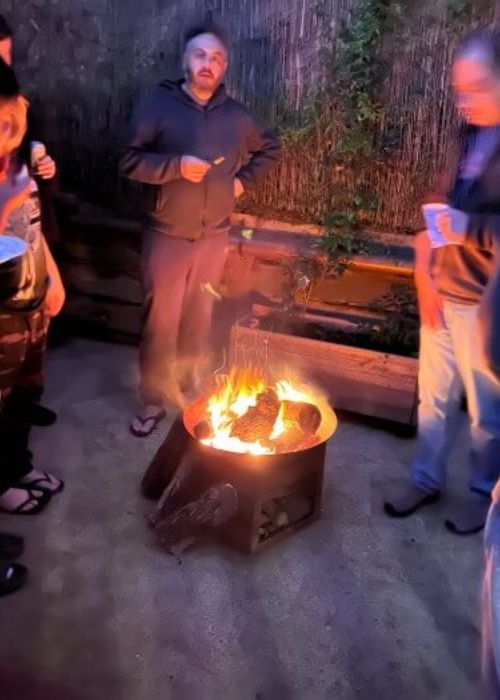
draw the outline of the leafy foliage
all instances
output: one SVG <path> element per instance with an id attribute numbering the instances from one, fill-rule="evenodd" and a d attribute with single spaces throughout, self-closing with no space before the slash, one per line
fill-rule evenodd
<path id="1" fill-rule="evenodd" d="M 383 255 L 386 251 L 385 246 L 375 243 L 361 232 L 362 225 L 376 207 L 376 199 L 370 191 L 360 188 L 355 195 L 350 208 L 340 212 L 332 212 L 325 217 L 325 233 L 318 242 L 318 248 L 328 255 L 328 265 L 327 274 L 331 277 L 342 277 L 348 265 L 349 259 L 355 256 Z"/>
<path id="2" fill-rule="evenodd" d="M 419 327 L 416 292 L 414 287 L 409 284 L 395 284 L 389 291 L 370 305 L 373 310 L 386 312 L 386 317 L 371 333 L 373 339 L 384 346 L 397 347 L 406 353 L 416 355 L 418 351 L 418 335 Z"/>
<path id="3" fill-rule="evenodd" d="M 447 24 L 450 29 L 465 29 L 469 30 L 475 25 L 479 24 L 484 24 L 484 18 L 490 10 L 492 5 L 492 0 L 447 0 L 446 7 L 446 16 Z"/>
<path id="4" fill-rule="evenodd" d="M 390 14 L 390 0 L 364 0 L 359 6 L 351 22 L 341 33 L 338 39 L 332 69 L 332 75 L 336 96 L 340 103 L 339 109 L 342 125 L 342 137 L 335 147 L 334 154 L 337 158 L 367 158 L 375 155 L 375 135 L 386 112 L 385 106 L 381 98 L 381 89 L 387 68 L 380 56 L 379 45 Z"/>

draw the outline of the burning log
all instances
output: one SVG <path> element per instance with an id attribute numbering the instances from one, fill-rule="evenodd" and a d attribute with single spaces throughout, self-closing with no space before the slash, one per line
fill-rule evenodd
<path id="1" fill-rule="evenodd" d="M 282 402 L 283 412 L 283 420 L 287 423 L 296 423 L 305 434 L 310 435 L 316 432 L 320 426 L 322 418 L 321 413 L 316 405 L 304 402 L 297 402 L 286 400 Z"/>
<path id="2" fill-rule="evenodd" d="M 307 437 L 300 427 L 296 424 L 291 423 L 287 428 L 279 437 L 272 441 L 277 453 L 284 452 L 290 452 L 297 451 L 302 445 Z"/>
<path id="3" fill-rule="evenodd" d="M 257 396 L 257 401 L 255 406 L 249 408 L 245 414 L 234 421 L 231 432 L 231 437 L 236 437 L 245 442 L 253 442 L 264 439 L 268 439 L 272 433 L 276 421 L 278 417 L 281 403 L 276 392 L 269 388 Z"/>

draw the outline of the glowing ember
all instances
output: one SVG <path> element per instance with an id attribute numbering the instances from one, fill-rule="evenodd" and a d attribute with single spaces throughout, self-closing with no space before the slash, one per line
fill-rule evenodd
<path id="1" fill-rule="evenodd" d="M 228 375 L 217 377 L 215 390 L 205 403 L 203 415 L 195 428 L 195 433 L 203 444 L 225 451 L 258 455 L 267 455 L 279 452 L 289 452 L 309 448 L 330 437 L 336 425 L 336 419 L 326 400 L 312 388 L 290 380 L 269 381 L 259 369 L 249 368 L 245 369 L 233 369 Z"/>

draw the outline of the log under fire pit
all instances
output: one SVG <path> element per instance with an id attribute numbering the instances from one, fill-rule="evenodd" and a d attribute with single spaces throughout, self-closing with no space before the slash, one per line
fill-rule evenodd
<path id="1" fill-rule="evenodd" d="M 150 521 L 159 542 L 169 551 L 179 551 L 209 533 L 244 552 L 252 553 L 317 519 L 320 513 L 326 443 L 336 429 L 336 416 L 326 400 L 315 390 L 289 381 L 270 381 L 265 379 L 262 372 L 254 370 L 233 370 L 230 374 L 217 378 L 208 394 L 190 405 L 175 422 L 143 479 L 143 492 L 150 497 L 157 497 L 163 491 L 158 507 Z"/>

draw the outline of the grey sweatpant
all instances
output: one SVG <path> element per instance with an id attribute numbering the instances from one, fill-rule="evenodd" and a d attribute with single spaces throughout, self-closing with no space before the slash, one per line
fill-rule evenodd
<path id="1" fill-rule="evenodd" d="M 189 380 L 190 372 L 207 349 L 207 343 L 210 330 L 214 297 L 201 287 L 208 283 L 215 288 L 220 284 L 228 248 L 228 234 L 220 234 L 195 241 L 172 237 L 147 231 L 144 235 L 142 267 L 145 302 L 145 322 L 140 350 L 140 369 L 141 373 L 140 392 L 144 404 L 161 404 L 168 395 L 173 381 Z"/>

